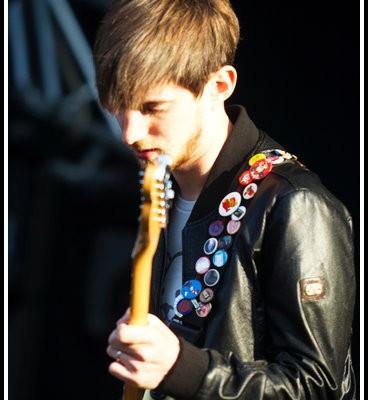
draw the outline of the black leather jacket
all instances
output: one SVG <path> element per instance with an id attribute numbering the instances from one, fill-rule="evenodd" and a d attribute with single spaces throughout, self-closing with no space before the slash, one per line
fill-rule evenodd
<path id="1" fill-rule="evenodd" d="M 322 185 L 317 176 L 292 159 L 274 167 L 270 174 L 260 182 L 257 193 L 249 204 L 241 229 L 234 237 L 225 270 L 218 285 L 210 314 L 205 318 L 183 320 L 182 325 L 173 323 L 172 328 L 181 338 L 181 352 L 175 365 L 158 388 L 176 399 L 245 399 L 249 400 L 284 399 L 355 399 L 355 384 L 350 355 L 350 342 L 355 293 L 355 281 L 353 259 L 352 220 L 344 206 Z M 226 110 L 235 125 L 215 164 L 204 188 L 183 231 L 183 282 L 195 277 L 194 264 L 203 253 L 203 244 L 208 238 L 208 225 L 218 217 L 218 206 L 225 195 L 235 190 L 240 174 L 249 168 L 248 161 L 251 156 L 262 151 L 282 147 L 255 127 L 241 106 L 232 106 Z M 162 237 L 155 259 L 152 280 L 152 311 L 158 313 L 160 293 L 164 273 L 165 241 Z"/>

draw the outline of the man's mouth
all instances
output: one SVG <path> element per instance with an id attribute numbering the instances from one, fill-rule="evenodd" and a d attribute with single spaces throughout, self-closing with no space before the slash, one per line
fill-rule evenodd
<path id="1" fill-rule="evenodd" d="M 157 149 L 153 148 L 155 149 L 150 149 L 142 150 L 134 149 L 134 152 L 137 158 L 144 161 L 149 161 L 155 159 L 161 152 Z"/>

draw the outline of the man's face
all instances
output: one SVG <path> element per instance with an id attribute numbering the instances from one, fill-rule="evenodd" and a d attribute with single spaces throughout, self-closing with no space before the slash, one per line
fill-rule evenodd
<path id="1" fill-rule="evenodd" d="M 154 158 L 161 153 L 167 154 L 173 159 L 172 169 L 181 169 L 189 167 L 199 160 L 206 150 L 206 146 L 211 144 L 201 136 L 210 118 L 212 107 L 210 91 L 207 84 L 201 97 L 197 98 L 188 90 L 175 85 L 167 84 L 158 87 L 148 92 L 139 110 L 123 110 L 115 116 L 122 130 L 122 137 L 124 142 L 133 149 L 139 160 L 146 161 Z"/>

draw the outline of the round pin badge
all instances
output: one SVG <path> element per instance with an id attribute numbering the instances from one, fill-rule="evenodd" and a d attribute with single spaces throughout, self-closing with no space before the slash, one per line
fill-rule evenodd
<path id="1" fill-rule="evenodd" d="M 208 231 L 211 236 L 218 236 L 223 232 L 224 228 L 224 223 L 220 220 L 216 220 L 210 224 Z"/>
<path id="2" fill-rule="evenodd" d="M 193 309 L 193 305 L 191 301 L 188 299 L 184 299 L 186 298 L 179 300 L 175 307 L 176 315 L 181 316 L 189 314 L 192 310 Z"/>
<path id="3" fill-rule="evenodd" d="M 240 205 L 241 201 L 241 195 L 237 192 L 232 192 L 230 193 L 224 197 L 219 206 L 219 214 L 222 216 L 226 216 L 230 215 L 237 210 L 237 209 Z"/>
<path id="4" fill-rule="evenodd" d="M 239 229 L 241 225 L 241 223 L 240 221 L 230 220 L 227 225 L 227 231 L 230 235 L 234 235 Z"/>
<path id="5" fill-rule="evenodd" d="M 216 285 L 219 281 L 220 277 L 220 273 L 216 270 L 214 269 L 210 269 L 204 276 L 204 282 L 207 286 L 211 287 Z"/>
<path id="6" fill-rule="evenodd" d="M 254 196 L 258 189 L 258 187 L 256 183 L 252 183 L 250 184 L 244 188 L 243 194 L 243 198 L 246 200 L 250 199 Z"/>
<path id="7" fill-rule="evenodd" d="M 250 173 L 254 181 L 255 180 L 259 180 L 264 178 L 269 174 L 272 169 L 273 164 L 266 159 L 260 159 L 253 164 L 250 169 Z"/>
<path id="8" fill-rule="evenodd" d="M 204 304 L 199 304 L 201 305 L 197 308 L 196 309 L 196 314 L 200 317 L 202 318 L 207 317 L 212 308 L 212 304 L 211 303 L 208 303 Z"/>
<path id="9" fill-rule="evenodd" d="M 249 170 L 247 170 L 241 174 L 239 178 L 239 182 L 241 185 L 245 186 L 252 182 L 253 180 L 252 176 L 251 175 Z"/>
<path id="10" fill-rule="evenodd" d="M 219 250 L 213 255 L 212 260 L 213 264 L 218 267 L 223 267 L 227 261 L 228 257 L 228 255 L 226 251 L 224 250 Z"/>
<path id="11" fill-rule="evenodd" d="M 213 253 L 217 250 L 218 244 L 218 240 L 215 238 L 209 238 L 205 243 L 203 249 L 205 253 L 205 254 L 209 255 Z"/>
<path id="12" fill-rule="evenodd" d="M 256 162 L 260 160 L 262 160 L 266 158 L 266 155 L 262 153 L 258 153 L 251 157 L 249 161 L 249 165 L 251 166 Z"/>
<path id="13" fill-rule="evenodd" d="M 241 220 L 244 216 L 246 212 L 246 208 L 245 206 L 241 206 L 231 215 L 231 219 L 236 220 L 236 221 Z"/>
<path id="14" fill-rule="evenodd" d="M 285 160 L 282 156 L 278 155 L 273 155 L 268 157 L 267 156 L 267 160 L 273 164 L 279 164 L 285 161 Z"/>
<path id="15" fill-rule="evenodd" d="M 232 237 L 229 235 L 225 235 L 225 236 L 219 239 L 218 242 L 218 250 L 227 250 L 231 247 L 232 241 Z"/>
<path id="16" fill-rule="evenodd" d="M 200 281 L 193 279 L 194 280 L 189 280 L 185 282 L 181 289 L 181 293 L 184 298 L 187 299 L 192 299 L 198 296 L 202 289 L 202 285 Z"/>
<path id="17" fill-rule="evenodd" d="M 212 289 L 208 288 L 204 288 L 200 294 L 199 297 L 200 302 L 203 303 L 207 303 L 211 301 L 214 297 L 214 292 Z"/>
<path id="18" fill-rule="evenodd" d="M 206 273 L 209 269 L 211 264 L 211 262 L 209 258 L 205 256 L 203 256 L 198 259 L 195 265 L 195 269 L 198 274 L 202 275 Z"/>

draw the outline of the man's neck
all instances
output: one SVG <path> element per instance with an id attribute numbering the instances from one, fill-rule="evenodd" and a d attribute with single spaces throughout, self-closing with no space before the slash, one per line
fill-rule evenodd
<path id="1" fill-rule="evenodd" d="M 181 197 L 186 200 L 197 200 L 204 186 L 212 167 L 214 164 L 220 152 L 232 129 L 232 123 L 224 112 L 224 117 L 222 118 L 220 123 L 210 134 L 204 135 L 204 140 L 206 144 L 205 150 L 201 158 L 195 163 L 189 166 L 174 170 L 173 174 L 179 186 Z"/>

